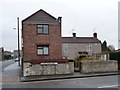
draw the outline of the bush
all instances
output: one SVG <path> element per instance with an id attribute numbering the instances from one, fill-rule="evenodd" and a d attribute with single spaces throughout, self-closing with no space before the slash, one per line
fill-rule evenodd
<path id="1" fill-rule="evenodd" d="M 110 55 L 110 60 L 117 60 L 118 62 L 118 69 L 120 72 L 120 52 L 111 52 Z"/>
<path id="2" fill-rule="evenodd" d="M 13 58 L 12 57 L 11 55 L 4 55 L 4 60 L 8 60 Z"/>
<path id="3" fill-rule="evenodd" d="M 120 52 L 110 52 L 110 58 L 108 59 L 113 60 L 120 60 Z"/>

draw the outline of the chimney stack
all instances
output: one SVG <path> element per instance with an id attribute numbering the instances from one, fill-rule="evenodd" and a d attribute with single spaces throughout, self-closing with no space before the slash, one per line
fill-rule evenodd
<path id="1" fill-rule="evenodd" d="M 73 37 L 76 37 L 76 33 L 73 33 Z"/>
<path id="2" fill-rule="evenodd" d="M 58 20 L 61 24 L 61 21 L 62 17 L 58 17 Z"/>
<path id="3" fill-rule="evenodd" d="M 93 37 L 96 38 L 97 38 L 97 33 L 93 33 Z"/>

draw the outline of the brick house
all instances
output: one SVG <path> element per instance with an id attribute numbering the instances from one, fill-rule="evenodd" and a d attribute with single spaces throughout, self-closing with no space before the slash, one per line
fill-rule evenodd
<path id="1" fill-rule="evenodd" d="M 22 21 L 22 40 L 23 42 L 22 47 L 23 55 L 22 62 L 22 66 L 23 76 L 38 75 L 46 75 L 63 74 L 67 74 L 73 72 L 73 71 L 73 69 L 69 69 L 72 67 L 68 65 L 72 65 L 73 68 L 73 66 L 74 65 L 70 64 L 69 60 L 65 59 L 62 59 L 62 46 L 61 29 L 61 17 L 56 18 L 44 11 L 45 10 L 40 9 L 40 10 L 36 12 L 27 18 Z"/>
<path id="2" fill-rule="evenodd" d="M 73 33 L 73 37 L 62 37 L 62 55 L 67 58 L 70 59 L 75 59 L 77 56 L 78 58 L 79 52 L 87 52 L 90 58 L 91 57 L 95 57 L 100 58 L 101 56 L 101 52 L 102 54 L 101 49 L 101 42 L 97 37 L 97 33 L 94 33 L 92 37 L 76 37 L 76 33 Z"/>

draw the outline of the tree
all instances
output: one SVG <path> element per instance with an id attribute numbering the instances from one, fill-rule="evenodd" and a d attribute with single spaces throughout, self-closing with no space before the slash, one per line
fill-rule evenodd
<path id="1" fill-rule="evenodd" d="M 4 55 L 4 60 L 8 60 L 13 58 L 12 57 L 11 55 Z"/>
<path id="2" fill-rule="evenodd" d="M 110 51 L 115 51 L 115 47 L 113 45 L 109 45 L 108 48 Z"/>
<path id="3" fill-rule="evenodd" d="M 107 46 L 107 44 L 106 39 L 102 44 L 102 51 L 104 52 L 108 52 L 115 51 L 115 47 L 112 45 Z"/>
<path id="4" fill-rule="evenodd" d="M 105 40 L 102 44 L 102 51 L 107 51 L 107 42 Z"/>
<path id="5" fill-rule="evenodd" d="M 107 47 L 107 44 L 106 39 L 103 43 L 103 47 Z"/>

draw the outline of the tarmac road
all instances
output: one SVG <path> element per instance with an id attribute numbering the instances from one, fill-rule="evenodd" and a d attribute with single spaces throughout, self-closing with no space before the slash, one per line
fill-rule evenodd
<path id="1" fill-rule="evenodd" d="M 26 82 L 9 83 L 3 84 L 2 87 L 5 88 L 118 88 L 118 75 L 114 75 L 112 76 L 93 77 L 81 78 L 70 79 L 54 80 L 42 81 Z"/>

